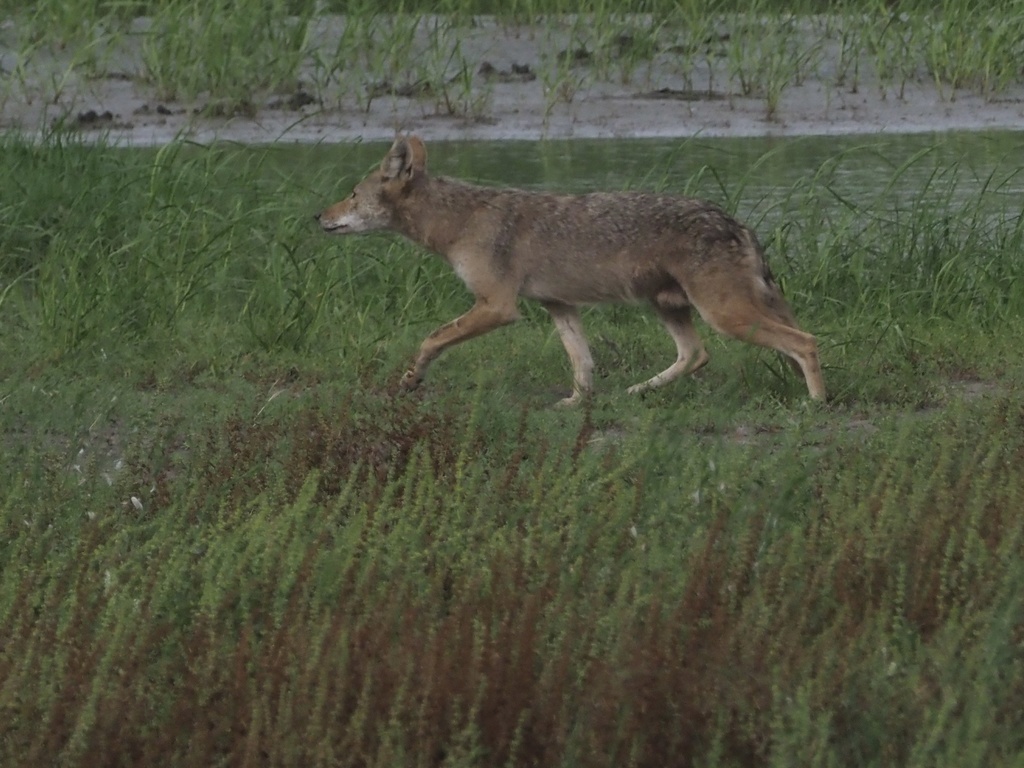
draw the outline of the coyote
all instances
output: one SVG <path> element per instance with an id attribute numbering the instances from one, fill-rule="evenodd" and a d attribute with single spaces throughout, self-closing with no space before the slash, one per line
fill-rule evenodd
<path id="1" fill-rule="evenodd" d="M 443 257 L 476 297 L 472 309 L 434 331 L 424 340 L 413 365 L 400 382 L 404 390 L 419 386 L 430 363 L 446 348 L 518 320 L 517 299 L 521 296 L 539 301 L 551 315 L 573 368 L 573 391 L 561 404 L 572 405 L 592 391 L 593 363 L 578 311 L 580 305 L 602 302 L 649 301 L 675 343 L 678 357 L 667 369 L 627 390 L 632 393 L 644 392 L 702 368 L 710 359 L 693 324 L 691 307 L 717 332 L 779 351 L 805 379 L 811 399 L 824 400 L 825 393 L 815 337 L 801 330 L 767 266 L 757 236 L 714 204 L 697 199 L 640 192 L 622 192 L 567 195 L 477 185 L 427 174 L 425 144 L 416 135 L 398 136 L 379 167 L 356 186 L 350 196 L 315 215 L 325 233 L 344 234 L 390 230 Z"/>

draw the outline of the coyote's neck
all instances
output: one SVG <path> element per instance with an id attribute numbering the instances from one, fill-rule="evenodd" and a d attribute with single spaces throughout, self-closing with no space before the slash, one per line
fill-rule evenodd
<path id="1" fill-rule="evenodd" d="M 443 177 L 432 178 L 428 177 L 406 198 L 398 213 L 396 229 L 407 238 L 435 252 L 445 256 L 466 226 L 473 211 L 484 205 L 501 190 L 494 188 L 481 186 Z"/>

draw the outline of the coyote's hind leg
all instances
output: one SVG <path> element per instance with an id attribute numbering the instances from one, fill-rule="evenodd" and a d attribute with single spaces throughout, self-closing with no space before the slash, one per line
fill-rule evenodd
<path id="1" fill-rule="evenodd" d="M 632 394 L 641 393 L 664 385 L 684 374 L 693 374 L 710 360 L 701 339 L 693 323 L 691 311 L 689 306 L 668 308 L 655 305 L 656 312 L 675 343 L 677 351 L 676 361 L 666 369 L 646 381 L 630 387 L 627 391 Z"/>

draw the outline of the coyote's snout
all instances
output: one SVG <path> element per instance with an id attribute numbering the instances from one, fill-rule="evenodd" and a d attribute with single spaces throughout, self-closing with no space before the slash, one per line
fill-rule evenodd
<path id="1" fill-rule="evenodd" d="M 430 363 L 446 348 L 515 321 L 519 296 L 538 300 L 550 313 L 573 366 L 573 394 L 563 402 L 574 403 L 591 390 L 593 364 L 577 307 L 596 302 L 649 301 L 675 343 L 678 355 L 672 366 L 628 390 L 639 393 L 700 369 L 709 359 L 692 319 L 692 308 L 717 332 L 782 352 L 804 376 L 811 398 L 825 399 L 815 337 L 801 330 L 765 262 L 763 252 L 754 234 L 712 203 L 690 198 L 635 192 L 564 195 L 480 186 L 427 174 L 425 145 L 416 135 L 397 138 L 379 168 L 358 184 L 350 196 L 317 215 L 323 231 L 339 234 L 391 230 L 445 258 L 476 298 L 472 309 L 428 335 L 401 386 L 411 389 L 420 383 Z"/>

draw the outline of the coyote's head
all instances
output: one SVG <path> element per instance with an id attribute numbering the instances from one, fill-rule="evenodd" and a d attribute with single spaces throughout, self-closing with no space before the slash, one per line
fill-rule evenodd
<path id="1" fill-rule="evenodd" d="M 397 137 L 378 169 L 356 185 L 349 197 L 321 211 L 316 217 L 324 231 L 333 234 L 344 234 L 375 231 L 392 227 L 397 206 L 412 184 L 426 173 L 426 150 L 423 141 L 414 135 Z"/>

